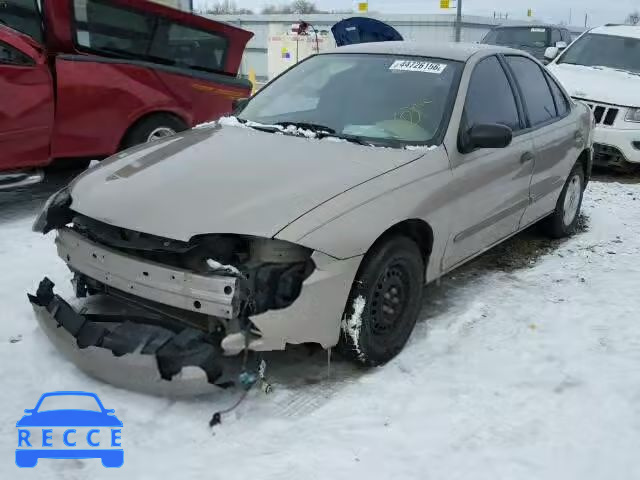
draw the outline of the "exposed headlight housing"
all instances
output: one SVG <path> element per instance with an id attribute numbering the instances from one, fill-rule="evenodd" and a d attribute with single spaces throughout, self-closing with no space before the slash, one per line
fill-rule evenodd
<path id="1" fill-rule="evenodd" d="M 70 207 L 72 199 L 66 186 L 51 196 L 47 201 L 39 214 L 34 221 L 32 228 L 33 231 L 45 234 L 52 230 L 63 226 L 72 221 L 72 213 Z"/>
<path id="2" fill-rule="evenodd" d="M 628 110 L 626 117 L 626 121 L 631 122 L 635 122 L 640 123 L 640 108 L 632 108 Z"/>

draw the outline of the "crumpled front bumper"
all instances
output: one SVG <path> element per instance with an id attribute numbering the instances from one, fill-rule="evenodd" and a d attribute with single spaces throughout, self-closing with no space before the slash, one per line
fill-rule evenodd
<path id="1" fill-rule="evenodd" d="M 116 386 L 152 394 L 173 396 L 205 394 L 230 385 L 237 366 L 229 365 L 232 360 L 224 358 L 219 345 L 214 344 L 204 332 L 188 327 L 175 331 L 160 324 L 152 312 L 139 308 L 107 295 L 95 295 L 85 300 L 80 312 L 53 292 L 54 284 L 47 277 L 41 282 L 36 295 L 28 295 L 41 328 L 62 354 L 87 374 Z"/>

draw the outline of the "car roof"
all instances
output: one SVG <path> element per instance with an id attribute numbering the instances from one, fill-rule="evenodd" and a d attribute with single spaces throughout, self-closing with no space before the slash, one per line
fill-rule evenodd
<path id="1" fill-rule="evenodd" d="M 522 23 L 504 24 L 493 27 L 493 29 L 501 29 L 530 27 L 531 28 L 551 28 L 566 29 L 568 27 L 554 24 L 542 23 L 538 23 L 524 22 Z"/>
<path id="2" fill-rule="evenodd" d="M 342 53 L 385 54 L 420 56 L 445 59 L 464 62 L 474 55 L 479 52 L 494 53 L 515 53 L 522 54 L 523 52 L 510 48 L 492 45 L 471 43 L 435 42 L 390 41 L 388 42 L 377 42 L 356 44 L 340 47 L 331 51 Z"/>
<path id="3" fill-rule="evenodd" d="M 600 34 L 612 35 L 617 36 L 628 37 L 640 39 L 640 26 L 624 25 L 604 25 L 606 26 L 597 27 L 589 31 L 589 33 Z"/>

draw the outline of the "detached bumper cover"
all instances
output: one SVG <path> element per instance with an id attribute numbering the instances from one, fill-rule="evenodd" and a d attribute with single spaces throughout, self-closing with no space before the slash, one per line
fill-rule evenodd
<path id="1" fill-rule="evenodd" d="M 118 386 L 153 393 L 168 393 L 195 394 L 209 392 L 214 385 L 221 387 L 229 386 L 229 382 L 223 381 L 222 357 L 220 347 L 210 343 L 205 333 L 188 327 L 176 332 L 155 324 L 153 316 L 142 310 L 138 312 L 110 297 L 96 295 L 80 313 L 60 297 L 53 292 L 53 283 L 46 277 L 40 284 L 36 295 L 28 295 L 41 327 L 62 353 L 86 373 Z M 197 367 L 204 373 L 186 378 L 182 373 L 184 367 Z M 146 324 L 126 319 L 140 319 L 145 317 Z"/>

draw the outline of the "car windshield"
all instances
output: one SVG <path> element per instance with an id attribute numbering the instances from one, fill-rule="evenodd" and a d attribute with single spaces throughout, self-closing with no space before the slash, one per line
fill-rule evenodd
<path id="1" fill-rule="evenodd" d="M 95 411 L 100 412 L 102 410 L 94 397 L 85 395 L 70 395 L 58 395 L 45 397 L 37 409 L 38 412 L 57 410 L 76 410 Z"/>
<path id="2" fill-rule="evenodd" d="M 587 34 L 578 39 L 562 56 L 558 61 L 558 63 L 572 64 L 596 67 L 599 66 L 623 70 L 635 73 L 640 73 L 640 39 L 635 38 L 596 34 Z"/>
<path id="3" fill-rule="evenodd" d="M 251 99 L 238 116 L 239 120 L 271 125 L 298 126 L 345 139 L 396 147 L 415 145 L 433 144 L 446 124 L 457 89 L 462 63 L 434 58 L 364 54 L 324 54 L 309 58 L 275 80 Z"/>
<path id="4" fill-rule="evenodd" d="M 514 47 L 521 47 L 542 48 L 546 47 L 548 43 L 547 36 L 547 29 L 543 27 L 514 27 L 510 28 L 500 28 L 490 31 L 481 43 Z"/>

